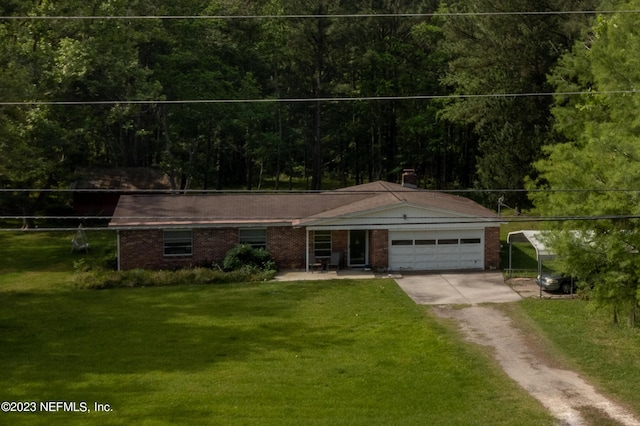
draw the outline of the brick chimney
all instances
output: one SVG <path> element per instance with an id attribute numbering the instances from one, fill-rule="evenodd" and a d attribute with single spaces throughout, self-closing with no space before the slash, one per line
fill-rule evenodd
<path id="1" fill-rule="evenodd" d="M 416 173 L 414 169 L 405 169 L 403 170 L 402 181 L 402 185 L 403 187 L 416 189 L 418 186 L 418 178 Z"/>

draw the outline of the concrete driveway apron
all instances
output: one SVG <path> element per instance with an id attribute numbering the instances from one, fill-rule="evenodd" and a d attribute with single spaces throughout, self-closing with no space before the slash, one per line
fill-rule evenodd
<path id="1" fill-rule="evenodd" d="M 416 304 L 437 305 L 468 304 L 513 302 L 521 299 L 518 293 L 505 284 L 502 273 L 498 272 L 462 272 L 458 273 L 437 273 L 411 274 L 395 280 L 398 284 Z"/>

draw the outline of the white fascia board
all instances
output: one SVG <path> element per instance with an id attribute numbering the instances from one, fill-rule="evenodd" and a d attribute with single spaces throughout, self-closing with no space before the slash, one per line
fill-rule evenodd
<path id="1" fill-rule="evenodd" d="M 338 217 L 328 218 L 322 218 L 301 223 L 302 225 L 312 229 L 319 227 L 330 227 L 334 229 L 341 227 L 348 229 L 357 229 L 361 227 L 365 229 L 386 229 L 399 226 L 425 227 L 448 227 L 472 223 L 482 227 L 500 226 L 503 222 L 496 218 L 471 216 L 444 210 L 427 208 L 410 203 L 403 202 L 392 206 L 364 211 Z M 425 212 L 425 214 L 416 214 L 416 212 Z"/>
<path id="2" fill-rule="evenodd" d="M 313 231 L 320 230 L 380 230 L 378 229 L 393 231 L 415 231 L 438 230 L 449 230 L 453 229 L 458 230 L 475 230 L 501 226 L 499 222 L 485 222 L 472 221 L 468 222 L 446 223 L 406 223 L 386 224 L 364 223 L 357 224 L 353 223 L 349 224 L 318 224 L 311 226 L 307 226 L 306 228 Z"/>
<path id="3" fill-rule="evenodd" d="M 220 223 L 191 223 L 187 222 L 183 223 L 168 223 L 146 224 L 132 224 L 112 225 L 110 224 L 108 229 L 122 231 L 143 230 L 181 229 L 217 229 L 240 228 L 258 228 L 281 227 L 292 227 L 292 222 L 248 222 Z"/>

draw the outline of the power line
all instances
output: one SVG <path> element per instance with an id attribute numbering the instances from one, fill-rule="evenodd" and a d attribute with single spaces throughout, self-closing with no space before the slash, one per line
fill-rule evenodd
<path id="1" fill-rule="evenodd" d="M 412 221 L 410 225 L 423 225 L 427 226 L 446 225 L 454 225 L 518 223 L 566 222 L 578 222 L 608 220 L 640 220 L 640 215 L 596 215 L 592 216 L 584 215 L 582 216 L 549 216 L 487 217 L 476 217 L 466 220 L 446 218 L 424 218 L 418 217 L 414 219 L 430 219 L 422 221 Z M 167 225 L 159 224 L 148 224 L 146 225 L 126 225 L 83 227 L 83 231 L 107 231 L 130 230 L 156 230 Z M 77 232 L 78 227 L 47 227 L 45 228 L 0 228 L 0 232 L 52 232 L 56 231 Z M 172 217 L 150 218 L 140 218 L 136 217 L 132 219 L 185 220 L 183 224 L 171 223 L 172 227 L 188 227 L 193 229 L 210 227 L 216 224 L 203 224 L 185 222 L 186 220 L 193 221 L 198 219 L 205 220 L 207 218 L 195 218 L 191 217 L 185 218 Z M 65 219 L 77 221 L 79 217 L 58 217 L 38 216 L 29 218 L 40 220 L 61 220 Z M 0 219 L 22 219 L 22 216 L 5 216 Z M 388 225 L 388 223 L 372 223 L 367 224 L 372 227 Z M 96 219 L 89 217 L 84 220 Z M 333 225 L 325 225 L 329 228 Z"/>
<path id="2" fill-rule="evenodd" d="M 42 189 L 38 188 L 0 188 L 0 193 L 30 193 L 34 192 L 53 193 L 114 193 L 126 195 L 146 194 L 151 195 L 183 195 L 214 194 L 259 195 L 314 194 L 321 195 L 325 193 L 330 196 L 343 195 L 388 193 L 388 190 L 358 190 L 338 191 L 326 189 L 322 190 L 252 190 L 230 189 L 214 190 L 206 189 L 185 189 L 181 190 L 175 189 L 111 189 L 53 188 Z M 475 189 L 471 188 L 465 189 L 434 189 L 418 188 L 418 190 L 439 193 L 541 193 L 585 193 L 589 192 L 602 193 L 616 193 L 635 192 L 640 193 L 640 188 L 558 188 L 508 189 Z M 406 193 L 415 193 L 413 189 L 407 189 Z M 394 192 L 403 193 L 402 189 Z"/>
<path id="3" fill-rule="evenodd" d="M 590 215 L 568 216 L 533 216 L 529 215 L 511 216 L 475 216 L 467 218 L 454 218 L 443 216 L 413 216 L 407 219 L 412 221 L 406 223 L 411 225 L 420 224 L 433 224 L 454 223 L 459 224 L 492 221 L 499 222 L 511 221 L 516 222 L 555 221 L 588 220 L 640 219 L 640 215 L 634 214 L 622 214 L 618 215 Z M 21 215 L 2 215 L 0 220 L 15 220 L 19 219 L 38 220 L 75 220 L 115 220 L 164 221 L 190 221 L 196 227 L 200 221 L 205 225 L 211 225 L 205 222 L 213 219 L 209 216 L 156 216 L 152 215 L 122 216 L 61 216 L 33 215 L 29 216 Z M 261 216 L 244 217 L 240 220 L 235 216 L 222 217 L 216 216 L 215 220 L 233 222 L 275 220 L 271 217 Z M 379 217 L 373 216 L 367 216 L 372 220 L 385 220 L 390 218 L 383 216 Z M 281 222 L 289 219 L 274 219 Z M 421 219 L 426 222 L 414 222 Z"/>
<path id="4" fill-rule="evenodd" d="M 398 96 L 352 97 L 295 98 L 267 98 L 245 99 L 217 99 L 155 100 L 115 100 L 93 101 L 0 101 L 0 106 L 72 106 L 93 105 L 97 106 L 104 105 L 158 105 L 203 104 L 241 104 L 264 103 L 284 103 L 349 102 L 382 101 L 415 100 L 445 100 L 468 99 L 497 98 L 511 98 L 536 97 L 594 95 L 620 95 L 640 93 L 640 89 L 631 89 L 627 90 L 594 91 L 542 92 L 514 93 L 479 94 L 428 95 Z"/>
<path id="5" fill-rule="evenodd" d="M 622 9 L 620 10 L 579 10 L 557 11 L 505 11 L 483 12 L 440 12 L 418 13 L 368 13 L 346 14 L 276 14 L 254 15 L 120 15 L 116 16 L 110 15 L 28 16 L 0 16 L 0 20 L 91 20 L 95 19 L 104 20 L 182 20 L 186 19 L 203 20 L 246 20 L 301 19 L 348 19 L 371 18 L 417 18 L 440 17 L 485 17 L 508 16 L 533 16 L 617 14 L 640 13 L 639 9 Z"/>

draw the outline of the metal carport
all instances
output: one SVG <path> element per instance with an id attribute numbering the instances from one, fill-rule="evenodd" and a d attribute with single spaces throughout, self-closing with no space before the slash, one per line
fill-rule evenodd
<path id="1" fill-rule="evenodd" d="M 545 239 L 543 231 L 529 230 L 520 230 L 522 231 L 509 232 L 507 240 L 509 244 L 509 268 L 510 274 L 512 269 L 512 242 L 519 242 L 530 243 L 536 251 L 536 256 L 538 264 L 538 274 L 542 274 L 542 262 L 545 260 L 553 260 L 556 256 L 544 242 Z"/>

